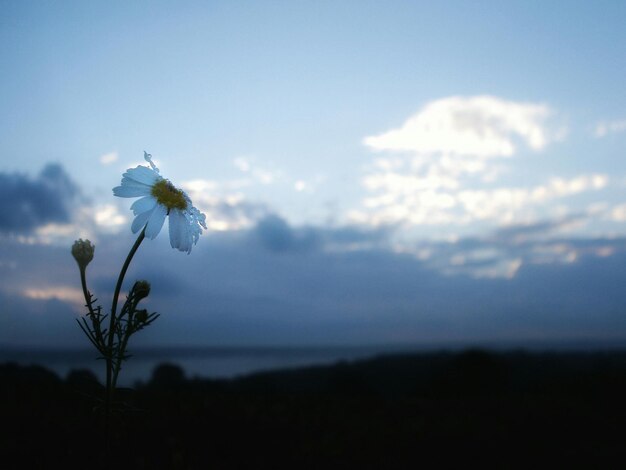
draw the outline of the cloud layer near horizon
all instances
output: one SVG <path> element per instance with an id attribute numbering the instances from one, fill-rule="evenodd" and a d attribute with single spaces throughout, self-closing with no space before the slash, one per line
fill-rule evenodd
<path id="1" fill-rule="evenodd" d="M 492 341 L 519 343 L 536 340 L 617 339 L 626 337 L 626 321 L 620 313 L 626 297 L 622 282 L 626 274 L 626 241 L 622 239 L 582 240 L 560 240 L 580 253 L 576 259 L 561 263 L 521 264 L 512 278 L 473 278 L 462 272 L 446 274 L 432 264 L 410 255 L 394 253 L 377 245 L 386 234 L 365 231 L 295 228 L 274 215 L 252 229 L 233 233 L 215 233 L 205 236 L 189 258 L 170 249 L 164 235 L 142 245 L 128 275 L 127 282 L 146 277 L 154 286 L 146 307 L 164 314 L 151 328 L 138 335 L 136 345 L 182 344 L 213 345 L 236 344 L 342 344 L 405 343 L 428 344 L 458 342 L 468 344 Z M 70 295 L 78 284 L 78 273 L 66 246 L 19 245 L 14 241 L 3 245 L 1 253 L 2 303 L 6 309 L 0 319 L 0 344 L 80 346 L 85 342 L 73 321 L 81 307 Z M 103 236 L 96 248 L 96 258 L 88 270 L 91 288 L 107 309 L 119 265 L 132 241 L 132 235 Z M 501 233 L 488 240 L 469 239 L 431 248 L 444 257 L 453 257 L 515 239 L 514 233 Z M 532 251 L 529 246 L 507 244 L 509 250 Z M 596 253 L 598 248 L 607 250 L 602 257 Z M 516 235 L 528 236 L 520 227 Z M 535 227 L 539 232 L 550 227 Z M 473 260 L 478 265 L 485 260 Z"/>

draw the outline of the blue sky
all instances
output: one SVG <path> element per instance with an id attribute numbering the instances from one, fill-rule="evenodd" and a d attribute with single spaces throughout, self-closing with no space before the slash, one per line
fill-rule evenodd
<path id="1" fill-rule="evenodd" d="M 209 227 L 190 256 L 170 250 L 166 231 L 143 245 L 129 276 L 145 276 L 155 284 L 150 306 L 164 315 L 139 339 L 147 344 L 279 344 L 561 340 L 588 338 L 599 341 L 626 337 L 621 289 L 626 251 L 626 92 L 626 5 L 622 2 L 255 2 L 3 2 L 0 6 L 0 60 L 5 71 L 0 77 L 0 297 L 0 344 L 83 344 L 71 321 L 81 312 L 77 272 L 67 250 L 74 238 L 88 237 L 96 243 L 97 256 L 89 272 L 99 298 L 109 299 L 118 268 L 132 242 L 130 202 L 112 196 L 124 170 L 142 163 L 143 150 L 150 151 L 164 175 L 186 190 L 207 217 Z"/>

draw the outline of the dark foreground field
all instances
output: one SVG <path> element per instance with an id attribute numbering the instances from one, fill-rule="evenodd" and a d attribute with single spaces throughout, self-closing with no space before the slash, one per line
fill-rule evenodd
<path id="1" fill-rule="evenodd" d="M 626 464 L 626 353 L 560 354 L 491 353 L 473 350 L 461 353 L 388 356 L 347 364 L 259 374 L 231 381 L 187 379 L 177 366 L 163 365 L 156 369 L 150 382 L 119 394 L 126 404 L 115 417 L 112 467 L 155 469 L 306 468 L 435 468 L 456 467 L 527 468 L 605 468 L 610 462 L 615 469 Z M 91 373 L 75 371 L 65 381 L 43 368 L 0 364 L 0 467 L 4 469 L 55 468 L 102 468 L 102 430 L 98 402 L 100 387 Z"/>

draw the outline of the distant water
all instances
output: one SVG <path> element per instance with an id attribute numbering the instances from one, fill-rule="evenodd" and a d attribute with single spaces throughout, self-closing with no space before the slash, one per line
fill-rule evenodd
<path id="1" fill-rule="evenodd" d="M 532 351 L 583 351 L 626 350 L 626 339 L 611 341 L 593 341 L 586 340 L 553 342 L 483 343 L 475 344 L 463 343 L 440 345 L 333 347 L 192 347 L 146 348 L 130 351 L 133 356 L 125 363 L 118 382 L 119 386 L 132 386 L 139 381 L 144 382 L 149 380 L 155 367 L 163 363 L 176 364 L 184 370 L 187 378 L 232 378 L 256 372 L 316 365 L 327 365 L 342 361 L 350 361 L 374 357 L 381 354 L 435 351 L 456 351 L 473 347 L 479 347 L 493 351 L 517 349 Z M 70 371 L 80 369 L 90 369 L 103 384 L 105 380 L 105 365 L 103 359 L 98 359 L 93 350 L 28 349 L 4 347 L 0 346 L 0 363 L 12 361 L 22 365 L 41 365 L 65 378 Z"/>
<path id="2" fill-rule="evenodd" d="M 396 347 L 313 347 L 308 348 L 264 347 L 253 348 L 226 347 L 222 348 L 157 348 L 136 350 L 131 358 L 125 362 L 118 382 L 119 386 L 131 386 L 139 381 L 144 382 L 149 380 L 155 367 L 160 364 L 167 363 L 179 365 L 185 371 L 187 378 L 199 377 L 204 378 L 231 378 L 256 372 L 314 365 L 322 365 L 371 357 L 387 352 L 401 351 Z M 105 379 L 105 363 L 91 350 L 45 350 L 23 349 L 0 349 L 0 362 L 15 362 L 22 365 L 41 365 L 53 371 L 64 379 L 71 370 L 84 369 L 91 370 L 103 383 Z"/>

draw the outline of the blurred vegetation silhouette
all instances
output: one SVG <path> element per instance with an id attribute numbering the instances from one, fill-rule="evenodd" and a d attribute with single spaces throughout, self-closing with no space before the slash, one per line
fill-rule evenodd
<path id="1" fill-rule="evenodd" d="M 354 362 L 261 373 L 230 380 L 189 379 L 177 364 L 160 364 L 147 383 L 138 383 L 123 396 L 134 411 L 114 415 L 112 459 L 116 467 L 154 469 L 239 468 L 412 468 L 419 466 L 475 465 L 502 468 L 586 466 L 597 468 L 626 458 L 623 433 L 626 416 L 626 352 L 600 353 L 493 353 L 477 349 L 456 353 L 388 355 Z M 0 408 L 3 426 L 0 446 L 3 468 L 47 468 L 52 461 L 66 468 L 98 468 L 102 464 L 92 450 L 103 437 L 94 433 L 92 392 L 102 387 L 90 371 L 73 371 L 64 380 L 39 366 L 0 365 Z"/>

